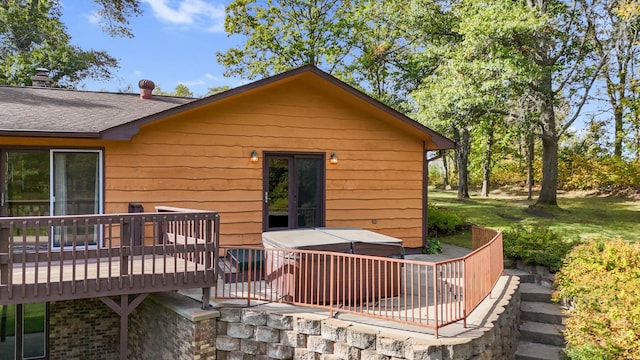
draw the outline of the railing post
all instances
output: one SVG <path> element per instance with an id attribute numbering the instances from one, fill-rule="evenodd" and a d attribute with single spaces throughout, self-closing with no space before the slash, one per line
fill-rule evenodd
<path id="1" fill-rule="evenodd" d="M 438 266 L 439 265 L 435 264 L 433 265 L 434 271 L 433 269 L 434 295 L 434 321 L 435 329 L 434 333 L 435 339 L 438 339 L 439 320 L 438 313 L 438 280 L 437 282 L 438 276 Z"/>
<path id="2" fill-rule="evenodd" d="M 9 242 L 10 230 L 8 225 L 2 224 L 0 227 L 0 284 L 5 285 L 9 284 L 9 266 L 11 261 L 10 259 L 11 255 L 9 252 Z"/>
<path id="3" fill-rule="evenodd" d="M 250 249 L 248 254 L 248 258 L 247 279 L 247 285 L 248 289 L 247 296 L 247 306 L 250 306 L 250 304 L 252 297 L 252 286 L 254 282 L 252 278 L 253 273 L 252 269 L 253 265 L 253 261 L 252 257 L 253 251 L 254 250 Z M 253 287 L 255 290 L 255 285 Z"/>
<path id="4" fill-rule="evenodd" d="M 131 231 L 131 220 L 125 217 L 121 223 L 120 246 L 120 275 L 124 276 L 129 274 L 128 268 L 129 258 L 130 245 Z"/>
<path id="5" fill-rule="evenodd" d="M 334 261 L 336 257 L 335 255 L 331 255 L 330 268 L 329 280 L 330 285 L 329 290 L 330 288 L 329 310 L 330 314 L 330 318 L 333 318 L 334 314 L 333 313 L 333 307 L 334 291 L 334 287 L 336 286 L 334 281 L 335 275 L 335 261 Z"/>
<path id="6" fill-rule="evenodd" d="M 467 292 L 469 281 L 466 270 L 466 259 L 465 259 L 463 260 L 462 261 L 462 268 L 463 266 L 462 273 L 463 295 L 463 327 L 467 329 L 467 305 L 466 307 L 467 301 Z"/>

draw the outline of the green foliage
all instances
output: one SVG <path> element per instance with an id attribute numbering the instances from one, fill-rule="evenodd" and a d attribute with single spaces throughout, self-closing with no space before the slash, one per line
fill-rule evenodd
<path id="1" fill-rule="evenodd" d="M 357 4 L 358 0 L 344 1 L 322 0 L 313 2 L 297 0 L 274 0 L 266 3 L 256 0 L 235 0 L 226 6 L 225 31 L 232 35 L 242 35 L 245 39 L 244 46 L 217 53 L 218 62 L 226 67 L 225 76 L 240 76 L 250 79 L 267 76 L 307 64 L 319 66 L 324 65 L 330 69 L 342 63 L 353 46 L 353 42 L 349 35 L 352 31 L 357 33 L 361 26 L 351 10 Z"/>
<path id="2" fill-rule="evenodd" d="M 430 236 L 440 236 L 454 233 L 465 225 L 465 224 L 461 217 L 454 213 L 434 206 L 429 203 L 428 210 L 428 230 Z"/>
<path id="3" fill-rule="evenodd" d="M 556 300 L 568 300 L 572 306 L 564 334 L 568 343 L 567 354 L 570 359 L 638 359 L 640 352 L 640 301 L 640 245 L 626 242 L 619 239 L 608 241 L 592 241 L 574 248 L 569 254 L 564 265 L 556 277 L 557 290 L 554 296 Z"/>
<path id="4" fill-rule="evenodd" d="M 208 96 L 212 95 L 226 91 L 230 89 L 230 86 L 226 85 L 220 85 L 222 86 L 217 86 L 208 88 L 207 92 L 204 96 Z"/>
<path id="5" fill-rule="evenodd" d="M 442 245 L 440 241 L 436 239 L 429 239 L 427 242 L 427 247 L 423 249 L 423 253 L 426 254 L 437 254 L 442 253 L 443 249 L 442 250 Z"/>
<path id="6" fill-rule="evenodd" d="M 85 78 L 97 79 L 109 79 L 113 76 L 112 69 L 118 66 L 117 60 L 103 51 L 85 50 L 70 44 L 71 39 L 61 21 L 61 8 L 59 2 L 43 0 L 37 1 L 17 0 L 0 2 L 0 84 L 17 85 L 31 85 L 31 76 L 35 75 L 35 69 L 42 67 L 50 70 L 49 76 L 53 79 L 53 87 L 72 87 Z"/>
<path id="7" fill-rule="evenodd" d="M 100 17 L 100 24 L 103 30 L 112 36 L 120 36 L 132 38 L 133 36 L 129 27 L 129 18 L 137 16 L 142 13 L 139 0 L 93 0 L 98 6 L 97 13 Z"/>
<path id="8" fill-rule="evenodd" d="M 570 250 L 580 242 L 577 240 L 568 239 L 564 236 L 546 227 L 535 227 L 531 226 L 515 225 L 503 231 L 503 235 L 504 257 L 513 259 L 520 260 L 527 264 L 548 266 L 551 271 L 557 271 L 560 267 L 565 257 Z"/>
<path id="9" fill-rule="evenodd" d="M 165 96 L 186 97 L 192 98 L 194 96 L 192 92 L 186 85 L 182 84 L 179 84 L 175 87 L 173 92 L 166 92 L 162 90 L 159 86 L 154 89 L 154 94 L 159 95 Z"/>
<path id="10" fill-rule="evenodd" d="M 559 165 L 559 177 L 562 189 L 571 190 L 604 189 L 636 189 L 640 188 L 640 160 L 628 161 L 615 157 L 608 157 L 598 158 L 578 153 L 573 153 L 563 152 L 561 158 L 562 160 Z"/>
<path id="11" fill-rule="evenodd" d="M 216 54 L 218 63 L 225 66 L 225 76 L 239 76 L 249 79 L 271 75 L 307 64 L 316 66 L 366 92 L 380 101 L 405 111 L 412 111 L 413 103 L 408 95 L 418 87 L 424 78 L 430 76 L 439 63 L 440 54 L 431 44 L 449 41 L 453 34 L 449 29 L 449 17 L 443 9 L 446 5 L 430 0 L 414 0 L 409 2 L 404 0 L 350 0 L 346 1 L 324 0 L 313 1 L 299 0 L 274 0 L 266 2 L 258 0 L 233 0 L 226 8 L 225 29 L 228 34 L 242 36 L 242 45 Z"/>

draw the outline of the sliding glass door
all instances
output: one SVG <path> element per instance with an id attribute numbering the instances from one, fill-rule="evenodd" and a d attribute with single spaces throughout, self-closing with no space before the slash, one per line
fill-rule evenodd
<path id="1" fill-rule="evenodd" d="M 2 191 L 0 198 L 2 216 L 35 216 L 97 214 L 103 212 L 102 155 L 101 150 L 53 149 L 8 149 L 0 151 L 2 158 Z M 81 226 L 76 228 L 54 229 L 54 235 L 50 244 L 55 247 L 73 245 L 73 235 L 75 231 L 76 245 L 97 245 L 97 229 L 94 225 L 87 228 Z"/>

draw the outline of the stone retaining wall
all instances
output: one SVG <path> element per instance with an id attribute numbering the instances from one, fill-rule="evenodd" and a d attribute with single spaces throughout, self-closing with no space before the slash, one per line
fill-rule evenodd
<path id="1" fill-rule="evenodd" d="M 520 308 L 519 282 L 517 277 L 503 276 L 494 292 L 494 299 L 481 304 L 482 308 L 468 318 L 469 327 L 452 331 L 450 327 L 441 328 L 441 339 L 434 339 L 433 335 L 393 329 L 330 318 L 324 310 L 283 305 L 266 305 L 248 308 L 222 308 L 218 310 L 200 310 L 200 303 L 177 293 L 152 294 L 134 310 L 129 319 L 129 359 L 206 359 L 211 360 L 282 359 L 319 360 L 350 359 L 383 360 L 513 359 L 517 345 Z M 119 317 L 98 299 L 50 303 L 50 341 L 51 359 L 118 359 Z"/>
<path id="2" fill-rule="evenodd" d="M 294 314 L 267 308 L 221 308 L 217 326 L 216 348 L 218 360 L 275 359 L 325 360 L 344 359 L 390 360 L 463 359 L 513 359 L 517 345 L 520 301 L 517 277 L 506 280 L 503 292 L 491 307 L 492 311 L 480 319 L 480 325 L 472 324 L 459 337 L 434 339 L 432 335 L 396 331 L 334 319 L 327 316 L 303 312 L 299 307 Z"/>

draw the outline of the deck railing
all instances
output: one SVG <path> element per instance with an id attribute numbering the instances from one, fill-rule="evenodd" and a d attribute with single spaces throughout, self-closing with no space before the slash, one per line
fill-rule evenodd
<path id="1" fill-rule="evenodd" d="M 0 304 L 39 302 L 166 291 L 200 287 L 204 289 L 215 286 L 217 253 L 219 234 L 219 218 L 218 213 L 183 209 L 184 211 L 156 213 L 136 213 L 97 215 L 19 217 L 0 218 Z"/>
<path id="2" fill-rule="evenodd" d="M 499 232 L 474 227 L 473 236 L 485 236 L 491 231 L 493 235 L 484 245 L 464 257 L 440 262 L 429 262 L 341 253 L 284 249 L 266 249 L 258 247 L 221 247 L 220 271 L 221 277 L 215 296 L 219 299 L 240 299 L 287 303 L 325 308 L 333 317 L 334 312 L 350 313 L 426 327 L 434 329 L 436 338 L 440 327 L 461 321 L 466 325 L 466 318 L 490 293 L 503 271 L 502 250 L 502 236 Z"/>

